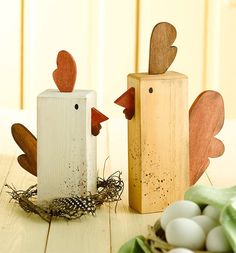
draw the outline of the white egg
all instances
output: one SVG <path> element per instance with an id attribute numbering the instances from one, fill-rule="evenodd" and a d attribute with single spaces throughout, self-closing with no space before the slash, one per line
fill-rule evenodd
<path id="1" fill-rule="evenodd" d="M 224 233 L 223 228 L 222 226 L 218 226 L 214 228 L 208 233 L 206 240 L 206 247 L 208 251 L 217 252 L 228 252 L 232 251 L 232 250 L 228 241 Z"/>
<path id="2" fill-rule="evenodd" d="M 207 235 L 209 231 L 213 229 L 215 227 L 219 225 L 219 224 L 216 220 L 211 218 L 211 217 L 204 215 L 198 215 L 200 216 L 196 216 L 192 218 L 191 219 L 200 225 L 204 231 L 206 235 Z"/>
<path id="3" fill-rule="evenodd" d="M 172 249 L 169 251 L 167 252 L 170 253 L 195 253 L 193 251 L 185 248 L 176 248 Z"/>
<path id="4" fill-rule="evenodd" d="M 220 210 L 210 205 L 209 205 L 205 207 L 202 213 L 202 214 L 212 218 L 218 221 L 219 221 L 220 215 Z"/>
<path id="5" fill-rule="evenodd" d="M 204 246 L 206 236 L 202 228 L 194 221 L 190 219 L 186 218 L 177 218 L 169 222 L 166 228 L 166 238 L 168 243 L 174 246 L 187 248 L 190 249 L 195 250 L 199 250 L 203 248 Z"/>
<path id="6" fill-rule="evenodd" d="M 191 201 L 186 200 L 182 200 L 173 203 L 165 209 L 163 213 L 160 218 L 160 224 L 164 231 L 168 223 L 172 220 L 176 218 L 184 217 L 185 218 L 190 218 L 201 214 L 201 211 L 198 205 L 195 203 Z"/>

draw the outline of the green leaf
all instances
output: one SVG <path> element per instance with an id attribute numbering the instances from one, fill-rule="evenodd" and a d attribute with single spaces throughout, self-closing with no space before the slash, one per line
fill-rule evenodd
<path id="1" fill-rule="evenodd" d="M 127 242 L 123 245 L 121 247 L 118 252 L 119 253 L 151 253 L 151 252 L 148 247 L 145 243 L 145 238 L 142 236 L 138 236 L 134 238 Z"/>
<path id="2" fill-rule="evenodd" d="M 234 252 L 236 252 L 236 198 L 233 198 L 223 209 L 221 213 L 220 219 L 220 223 L 222 224 L 225 234 L 228 239 L 231 246 Z"/>
<path id="3" fill-rule="evenodd" d="M 184 197 L 186 200 L 190 200 L 200 205 L 211 205 L 219 209 L 223 208 L 228 202 L 230 199 L 236 196 L 236 186 L 225 188 L 220 189 L 209 186 L 200 185 L 196 185 L 189 188 L 186 192 Z"/>

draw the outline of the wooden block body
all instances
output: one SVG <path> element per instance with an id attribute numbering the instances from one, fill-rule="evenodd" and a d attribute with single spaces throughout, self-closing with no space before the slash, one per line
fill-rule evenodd
<path id="1" fill-rule="evenodd" d="M 128 88 L 135 87 L 135 114 L 128 124 L 129 180 L 129 203 L 131 207 L 141 213 L 157 212 L 162 210 L 172 202 L 183 198 L 183 194 L 189 185 L 189 142 L 188 93 L 188 84 L 187 77 L 181 74 L 174 72 L 168 72 L 160 75 L 136 74 L 132 74 L 128 75 Z"/>
<path id="2" fill-rule="evenodd" d="M 91 133 L 91 108 L 96 106 L 96 94 L 94 91 L 78 90 L 71 92 L 63 93 L 56 90 L 47 90 L 38 96 L 37 101 L 38 105 L 37 110 L 37 134 L 38 138 L 37 145 L 38 183 L 38 195 L 39 201 L 49 200 L 54 198 L 63 197 L 67 197 L 75 195 L 84 195 L 89 191 L 93 193 L 96 191 L 97 174 L 96 161 L 96 138 Z"/>

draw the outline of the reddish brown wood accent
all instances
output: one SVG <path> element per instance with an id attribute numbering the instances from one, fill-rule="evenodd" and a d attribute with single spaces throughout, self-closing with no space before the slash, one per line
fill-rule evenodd
<path id="1" fill-rule="evenodd" d="M 177 33 L 175 27 L 172 25 L 166 22 L 161 22 L 163 23 L 158 23 L 153 29 L 151 36 L 150 42 L 149 61 L 149 74 L 160 74 L 165 73 L 174 60 L 176 56 L 177 52 L 177 47 L 173 46 L 172 45 L 176 38 Z"/>
<path id="2" fill-rule="evenodd" d="M 93 107 L 91 110 L 91 129 L 92 135 L 97 136 L 99 133 L 102 127 L 100 123 L 105 121 L 109 119 L 109 118 Z"/>
<path id="3" fill-rule="evenodd" d="M 135 88 L 133 87 L 131 87 L 117 99 L 113 102 L 125 108 L 123 111 L 123 112 L 125 115 L 126 119 L 131 120 L 135 112 Z"/>
<path id="4" fill-rule="evenodd" d="M 59 52 L 57 58 L 57 68 L 53 73 L 53 78 L 60 92 L 72 92 L 75 84 L 77 71 L 76 68 L 76 64 L 72 56 L 66 51 L 63 50 Z"/>
<path id="5" fill-rule="evenodd" d="M 210 162 L 209 157 L 213 158 L 221 156 L 224 152 L 224 144 L 218 139 L 214 137 L 222 128 L 224 123 L 224 104 L 222 96 L 218 92 L 212 91 L 205 91 L 199 95 L 194 102 L 189 111 L 189 125 L 190 137 L 189 141 L 190 153 L 190 183 L 191 185 L 195 184 L 207 168 Z"/>
<path id="6" fill-rule="evenodd" d="M 32 174 L 32 175 L 37 176 L 37 140 L 33 134 L 24 126 L 21 124 L 17 123 L 12 125 L 11 129 L 13 138 L 17 144 L 25 154 L 21 155 L 18 157 L 18 161 L 21 167 L 22 167 L 27 171 Z"/>

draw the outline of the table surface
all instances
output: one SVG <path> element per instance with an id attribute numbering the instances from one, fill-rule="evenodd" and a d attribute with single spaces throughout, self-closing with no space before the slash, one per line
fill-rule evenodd
<path id="1" fill-rule="evenodd" d="M 36 178 L 23 170 L 19 165 L 16 158 L 21 152 L 14 142 L 11 136 L 10 129 L 12 123 L 19 122 L 24 124 L 35 134 L 36 119 L 34 113 L 9 110 L 0 110 L 0 117 L 1 121 L 0 128 L 0 233 L 0 253 L 25 253 L 29 252 L 40 253 L 58 253 L 63 252 L 76 253 L 80 252 L 87 253 L 93 252 L 100 253 L 116 253 L 121 245 L 128 240 L 137 235 L 147 235 L 147 225 L 152 225 L 160 217 L 160 213 L 140 215 L 128 207 L 127 186 L 127 122 L 123 119 L 111 119 L 103 128 L 101 133 L 98 137 L 98 162 L 99 174 L 101 175 L 104 161 L 109 155 L 109 159 L 106 166 L 105 174 L 108 176 L 114 171 L 121 170 L 123 174 L 123 179 L 125 183 L 125 190 L 122 196 L 122 201 L 119 202 L 116 214 L 114 208 L 114 204 L 102 206 L 97 212 L 96 216 L 85 216 L 80 219 L 69 221 L 61 219 L 54 219 L 49 223 L 45 222 L 39 217 L 33 214 L 28 214 L 21 210 L 17 204 L 13 201 L 9 202 L 10 198 L 4 185 L 7 183 L 12 184 L 18 189 L 25 189 L 37 182 Z M 220 187 L 228 187 L 236 184 L 235 162 L 236 152 L 236 121 L 226 121 L 223 129 L 218 136 L 225 144 L 226 149 L 225 153 L 222 157 L 215 159 L 211 159 L 211 163 L 205 174 L 199 179 L 198 183 Z"/>

